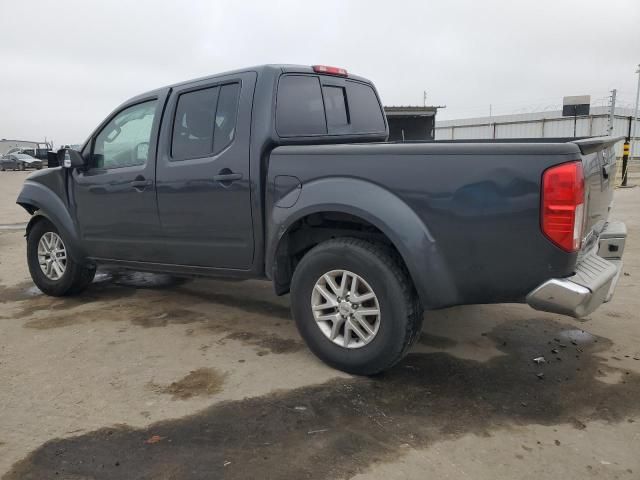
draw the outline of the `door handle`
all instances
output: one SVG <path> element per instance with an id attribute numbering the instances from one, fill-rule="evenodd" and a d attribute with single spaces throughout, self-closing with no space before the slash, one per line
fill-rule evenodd
<path id="1" fill-rule="evenodd" d="M 154 183 L 150 180 L 146 180 L 143 176 L 138 176 L 130 183 L 132 187 L 139 191 L 143 191 L 146 187 L 150 186 Z"/>
<path id="2" fill-rule="evenodd" d="M 243 175 L 240 173 L 233 173 L 230 169 L 227 168 L 220 170 L 219 174 L 213 176 L 213 180 L 223 183 L 228 185 L 235 181 L 242 179 Z"/>

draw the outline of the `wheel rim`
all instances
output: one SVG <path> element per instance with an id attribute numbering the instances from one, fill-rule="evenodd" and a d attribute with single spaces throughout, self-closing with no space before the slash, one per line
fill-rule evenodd
<path id="1" fill-rule="evenodd" d="M 335 344 L 350 349 L 363 347 L 372 341 L 378 332 L 380 324 L 381 316 L 378 298 L 369 284 L 361 276 L 346 270 L 332 270 L 321 276 L 315 283 L 311 297 L 311 307 L 317 325 L 324 335 Z"/>
<path id="2" fill-rule="evenodd" d="M 46 232 L 40 239 L 38 245 L 38 260 L 41 270 L 48 279 L 53 280 L 58 280 L 63 276 L 66 269 L 67 259 L 66 248 L 60 236 L 54 232 Z"/>

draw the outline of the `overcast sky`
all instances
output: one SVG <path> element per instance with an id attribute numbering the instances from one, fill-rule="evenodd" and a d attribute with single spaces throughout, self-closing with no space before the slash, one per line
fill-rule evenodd
<path id="1" fill-rule="evenodd" d="M 401 1 L 304 1 L 128 0 L 0 0 L 0 63 L 0 138 L 39 140 L 52 138 L 56 144 L 81 142 L 109 112 L 127 98 L 162 85 L 235 68 L 265 63 L 329 64 L 344 67 L 375 82 L 385 105 L 421 105 L 425 89 L 428 104 L 447 105 L 438 119 L 487 115 L 491 103 L 495 114 L 551 108 L 560 104 L 564 95 L 592 94 L 594 104 L 603 104 L 610 88 L 618 88 L 621 103 L 629 105 L 635 98 L 635 65 L 640 62 L 640 0 L 525 1 L 457 0 Z"/>

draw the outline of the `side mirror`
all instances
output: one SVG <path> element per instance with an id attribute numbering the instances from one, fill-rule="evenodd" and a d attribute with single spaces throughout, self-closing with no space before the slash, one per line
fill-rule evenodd
<path id="1" fill-rule="evenodd" d="M 68 148 L 61 149 L 57 152 L 58 164 L 66 168 L 80 168 L 84 167 L 86 163 L 81 153 L 75 150 Z"/>

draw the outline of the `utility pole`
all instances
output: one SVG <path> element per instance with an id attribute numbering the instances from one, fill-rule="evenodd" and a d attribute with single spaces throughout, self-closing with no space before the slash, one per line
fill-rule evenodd
<path id="1" fill-rule="evenodd" d="M 427 93 L 425 89 L 423 92 L 423 107 L 427 107 L 426 106 Z"/>
<path id="2" fill-rule="evenodd" d="M 617 90 L 613 89 L 611 92 L 609 107 L 609 115 L 608 120 L 607 135 L 611 136 L 613 132 L 614 125 L 615 111 L 615 107 Z"/>

